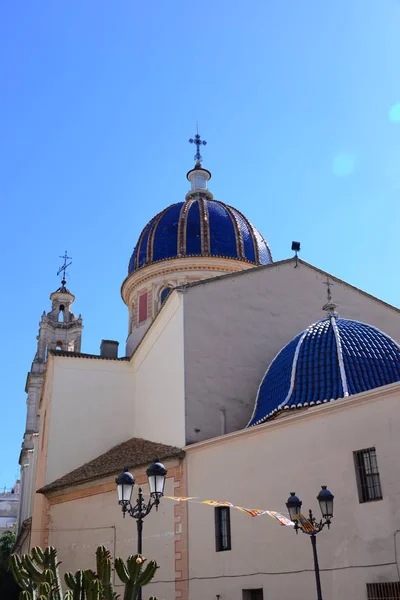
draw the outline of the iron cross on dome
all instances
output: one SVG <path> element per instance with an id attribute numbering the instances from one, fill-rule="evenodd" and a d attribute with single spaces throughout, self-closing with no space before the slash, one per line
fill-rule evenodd
<path id="1" fill-rule="evenodd" d="M 326 281 L 322 282 L 327 286 L 327 299 L 329 303 L 332 299 L 332 292 L 331 287 L 335 286 L 334 285 L 330 280 L 328 276 L 326 280 Z"/>
<path id="2" fill-rule="evenodd" d="M 196 145 L 197 149 L 196 153 L 194 156 L 195 161 L 197 162 L 201 162 L 202 158 L 202 157 L 200 153 L 200 147 L 201 145 L 205 145 L 208 143 L 204 140 L 201 140 L 201 138 L 197 129 L 197 131 L 196 135 L 192 138 L 189 139 L 189 143 L 194 144 Z"/>

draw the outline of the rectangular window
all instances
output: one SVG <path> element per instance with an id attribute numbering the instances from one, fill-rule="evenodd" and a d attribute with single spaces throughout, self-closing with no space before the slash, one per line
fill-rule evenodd
<path id="1" fill-rule="evenodd" d="M 147 320 L 148 316 L 148 295 L 149 294 L 145 293 L 139 296 L 139 323 L 141 323 Z"/>
<path id="2" fill-rule="evenodd" d="M 382 499 L 382 493 L 379 473 L 378 469 L 376 451 L 375 447 L 361 450 L 354 452 L 354 459 L 355 463 L 359 498 L 359 502 L 363 503 Z"/>
<path id="3" fill-rule="evenodd" d="M 249 589 L 245 590 L 242 590 L 242 599 L 245 600 L 263 600 L 263 589 Z"/>
<path id="4" fill-rule="evenodd" d="M 215 507 L 215 525 L 216 547 L 216 552 L 222 551 L 226 551 L 231 550 L 231 540 L 230 517 L 230 507 Z"/>
<path id="5" fill-rule="evenodd" d="M 400 582 L 385 582 L 381 583 L 366 584 L 367 588 L 367 596 L 368 600 L 400 600 Z"/>

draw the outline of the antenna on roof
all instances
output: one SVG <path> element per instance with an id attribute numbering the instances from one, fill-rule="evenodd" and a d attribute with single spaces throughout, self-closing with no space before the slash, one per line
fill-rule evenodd
<path id="1" fill-rule="evenodd" d="M 295 256 L 296 262 L 294 269 L 298 267 L 298 253 L 300 250 L 300 242 L 294 241 L 292 241 L 291 250 L 295 252 Z"/>

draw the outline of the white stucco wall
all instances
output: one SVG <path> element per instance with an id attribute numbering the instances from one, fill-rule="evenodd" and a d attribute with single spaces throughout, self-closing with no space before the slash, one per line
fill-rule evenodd
<path id="1" fill-rule="evenodd" d="M 186 290 L 184 319 L 185 339 L 186 436 L 188 444 L 221 434 L 221 408 L 225 411 L 227 433 L 245 427 L 251 416 L 259 384 L 268 366 L 279 351 L 300 332 L 313 323 L 325 316 L 322 307 L 326 301 L 325 275 L 301 263 L 294 269 L 294 261 L 251 270 L 240 274 L 194 285 Z M 361 320 L 374 325 L 400 341 L 400 323 L 399 312 L 345 284 L 334 281 L 333 294 L 341 317 Z"/>
<path id="2" fill-rule="evenodd" d="M 374 391 L 304 411 L 298 411 L 283 419 L 232 435 L 187 447 L 188 495 L 204 499 L 226 500 L 240 506 L 286 512 L 285 503 L 291 491 L 296 492 L 303 502 L 303 515 L 311 508 L 321 517 L 316 497 L 323 484 L 334 494 L 334 519 L 330 530 L 324 529 L 317 537 L 324 600 L 366 600 L 366 583 L 398 581 L 398 559 L 400 548 L 400 487 L 400 438 L 398 434 L 400 423 L 400 383 L 381 389 L 380 393 Z M 202 600 L 220 595 L 221 600 L 242 600 L 242 589 L 263 587 L 265 600 L 276 598 L 283 600 L 316 598 L 311 543 L 303 533 L 296 536 L 292 528 L 281 526 L 267 515 L 251 518 L 231 508 L 232 551 L 215 552 L 214 508 L 192 502 L 189 507 L 190 600 Z M 358 498 L 353 451 L 376 446 L 383 496 L 383 500 L 360 504 Z"/>
<path id="3" fill-rule="evenodd" d="M 184 366 L 183 331 L 183 303 L 182 296 L 173 291 L 132 358 L 132 365 L 135 378 L 135 396 L 134 435 L 153 441 L 183 447 L 185 443 Z"/>
<path id="4" fill-rule="evenodd" d="M 134 436 L 134 422 L 133 373 L 128 361 L 119 361 L 53 356 L 53 369 L 52 389 L 44 392 L 46 397 L 51 394 L 46 473 L 44 482 L 47 484 L 105 452 L 114 446 Z"/>
<path id="5" fill-rule="evenodd" d="M 95 568 L 95 552 L 98 545 L 105 545 L 113 556 L 119 556 L 125 560 L 131 554 L 137 554 L 137 536 L 136 521 L 128 516 L 124 520 L 119 505 L 118 507 L 116 489 L 111 491 L 53 505 L 50 510 L 50 525 L 49 544 L 57 547 L 62 574 L 68 571 L 75 572 L 79 569 Z M 149 559 L 155 559 L 161 567 L 157 570 L 154 582 L 161 581 L 170 583 L 153 583 L 143 589 L 143 598 L 147 600 L 153 594 L 162 600 L 175 600 L 174 501 L 162 500 L 157 512 L 154 507 L 152 511 L 145 519 L 143 526 L 143 555 Z M 167 477 L 165 494 L 174 495 L 174 480 Z M 117 576 L 115 575 L 116 592 L 123 595 L 123 589 Z M 148 487 L 144 484 L 143 491 L 148 498 Z M 74 490 L 84 490 L 86 486 L 80 486 Z M 96 481 L 100 484 L 114 479 Z M 135 471 L 135 476 L 139 475 L 141 471 Z M 134 494 L 138 493 L 135 487 Z"/>

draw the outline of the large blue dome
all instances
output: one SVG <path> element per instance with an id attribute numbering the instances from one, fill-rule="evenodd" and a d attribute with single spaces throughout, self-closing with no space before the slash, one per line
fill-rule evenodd
<path id="1" fill-rule="evenodd" d="M 273 361 L 267 371 L 260 386 L 253 415 L 248 426 L 257 425 L 274 416 L 283 409 L 298 408 L 320 404 L 400 381 L 400 346 L 391 338 L 374 327 L 357 321 L 330 316 L 312 325 L 283 348 Z"/>
<path id="2" fill-rule="evenodd" d="M 263 265 L 272 262 L 272 257 L 267 243 L 255 227 L 236 209 L 216 200 L 197 195 L 182 202 L 173 204 L 162 211 L 147 224 L 140 235 L 139 239 L 130 260 L 128 270 L 129 274 L 141 268 L 153 263 L 170 259 L 192 256 L 202 256 L 223 257 L 247 262 L 256 265 Z"/>

